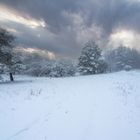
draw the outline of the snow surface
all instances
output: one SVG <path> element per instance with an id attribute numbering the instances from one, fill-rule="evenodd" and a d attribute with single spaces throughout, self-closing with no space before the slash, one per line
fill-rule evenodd
<path id="1" fill-rule="evenodd" d="M 130 72 L 121 72 L 110 74 L 87 76 L 76 77 L 70 78 L 37 78 L 21 76 L 16 76 L 17 81 L 14 83 L 6 82 L 0 83 L 0 140 L 140 140 L 140 75 L 140 71 L 132 71 Z"/>

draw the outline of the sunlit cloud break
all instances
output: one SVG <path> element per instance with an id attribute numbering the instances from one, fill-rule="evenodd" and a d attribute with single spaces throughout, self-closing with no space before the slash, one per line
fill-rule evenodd
<path id="1" fill-rule="evenodd" d="M 6 22 L 10 21 L 15 22 L 21 24 L 22 24 L 31 28 L 46 27 L 46 24 L 44 20 L 42 19 L 38 20 L 28 16 L 29 17 L 25 17 L 20 15 L 14 10 L 6 7 L 7 6 L 1 5 L 0 6 L 0 21 L 4 21 Z"/>
<path id="2" fill-rule="evenodd" d="M 54 53 L 50 51 L 36 48 L 29 48 L 31 47 L 26 48 L 19 46 L 21 47 L 17 47 L 13 50 L 15 50 L 15 52 L 21 52 L 29 54 L 36 54 L 41 56 L 45 58 L 45 57 L 51 60 L 55 59 L 56 57 Z"/>
<path id="3" fill-rule="evenodd" d="M 132 48 L 140 49 L 139 47 L 140 41 L 140 34 L 131 30 L 125 30 L 121 29 L 123 30 L 118 30 L 111 34 L 109 40 L 109 44 L 107 45 L 117 47 L 121 45 Z"/>

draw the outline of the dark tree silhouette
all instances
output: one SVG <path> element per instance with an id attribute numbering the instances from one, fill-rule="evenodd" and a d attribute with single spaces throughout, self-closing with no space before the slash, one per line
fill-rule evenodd
<path id="1" fill-rule="evenodd" d="M 0 29 L 0 63 L 5 64 L 9 67 L 9 71 L 10 71 L 9 73 L 11 82 L 12 81 L 14 81 L 13 75 L 11 69 L 12 64 L 13 66 L 12 58 L 13 58 L 12 54 L 12 50 L 14 46 L 15 37 L 6 30 L 1 28 Z"/>

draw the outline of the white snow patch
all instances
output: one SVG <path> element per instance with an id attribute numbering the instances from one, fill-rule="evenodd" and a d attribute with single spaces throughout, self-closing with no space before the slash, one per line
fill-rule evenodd
<path id="1" fill-rule="evenodd" d="M 140 79 L 140 71 L 132 71 L 130 72 L 121 72 L 110 74 L 87 76 L 76 77 L 70 78 L 37 78 L 21 76 L 16 76 L 16 82 L 12 83 L 8 82 L 1 82 L 0 85 L 0 140 L 140 140 L 140 85 L 139 87 Z"/>

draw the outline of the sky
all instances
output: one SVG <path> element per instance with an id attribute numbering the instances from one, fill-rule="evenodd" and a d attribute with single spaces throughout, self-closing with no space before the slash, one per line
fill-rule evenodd
<path id="1" fill-rule="evenodd" d="M 0 26 L 6 29 L 17 37 L 18 46 L 19 50 L 27 51 L 31 53 L 35 51 L 39 53 L 45 52 L 51 58 L 75 58 L 79 57 L 81 50 L 86 42 L 90 40 L 95 41 L 100 46 L 104 49 L 108 47 L 116 47 L 120 45 L 124 45 L 130 47 L 135 48 L 140 50 L 140 23 L 140 0 L 0 0 Z"/>

